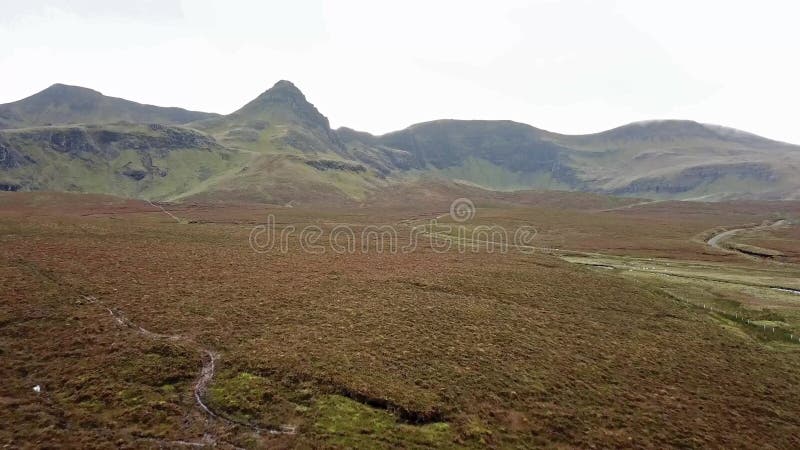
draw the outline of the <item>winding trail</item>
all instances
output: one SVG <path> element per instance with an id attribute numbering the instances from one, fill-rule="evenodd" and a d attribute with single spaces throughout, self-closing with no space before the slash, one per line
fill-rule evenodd
<path id="1" fill-rule="evenodd" d="M 719 245 L 724 241 L 732 237 L 741 231 L 748 229 L 749 228 L 739 228 L 718 233 L 714 235 L 706 241 L 708 245 L 715 248 L 725 250 L 729 250 Z"/>
<path id="2" fill-rule="evenodd" d="M 710 246 L 717 249 L 728 251 L 736 251 L 731 249 L 727 248 L 722 245 L 723 243 L 737 234 L 744 231 L 756 231 L 780 228 L 790 224 L 787 219 L 781 219 L 767 225 L 759 225 L 728 230 L 713 235 L 705 242 Z"/>
<path id="3" fill-rule="evenodd" d="M 296 427 L 292 425 L 282 425 L 278 428 L 262 428 L 240 420 L 234 419 L 212 409 L 204 402 L 203 398 L 215 374 L 216 363 L 219 358 L 219 353 L 203 347 L 195 341 L 182 335 L 170 335 L 153 332 L 135 324 L 119 312 L 110 308 L 106 308 L 109 313 L 120 326 L 132 329 L 149 339 L 175 341 L 187 343 L 199 349 L 203 356 L 203 363 L 200 374 L 194 384 L 193 394 L 198 407 L 208 415 L 213 418 L 232 424 L 246 427 L 261 434 L 280 435 L 291 435 L 296 434 Z M 184 443 L 188 445 L 193 445 L 193 443 Z"/>
<path id="4" fill-rule="evenodd" d="M 487 245 L 497 246 L 503 251 L 510 249 L 516 249 L 526 253 L 536 252 L 552 255 L 568 262 L 608 269 L 632 270 L 646 272 L 654 272 L 646 267 L 634 267 L 626 265 L 615 265 L 611 263 L 583 262 L 571 260 L 571 257 L 606 257 L 611 256 L 600 253 L 555 248 L 516 244 L 508 242 L 499 242 L 461 237 L 433 231 L 428 231 L 425 224 L 419 225 L 415 224 L 430 219 L 418 218 L 412 218 L 399 222 L 410 227 L 413 232 L 420 230 L 420 235 L 436 239 L 448 240 L 457 244 L 474 246 Z M 748 256 L 742 252 L 721 247 L 722 242 L 740 232 L 747 230 L 780 228 L 791 224 L 787 219 L 780 219 L 770 224 L 745 227 L 724 231 L 716 234 L 707 239 L 706 243 L 715 248 Z M 657 272 L 663 275 L 705 281 L 714 281 L 738 285 L 770 289 L 800 295 L 800 290 L 791 287 L 737 282 L 732 280 L 665 272 Z M 434 215 L 433 220 L 438 220 L 449 215 L 444 213 L 438 215 Z M 643 204 L 657 203 L 661 201 L 650 201 L 641 203 Z M 621 208 L 635 207 L 640 204 L 633 204 Z"/>

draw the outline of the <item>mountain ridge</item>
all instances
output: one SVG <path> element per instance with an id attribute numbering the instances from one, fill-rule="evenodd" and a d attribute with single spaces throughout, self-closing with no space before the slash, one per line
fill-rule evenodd
<path id="1" fill-rule="evenodd" d="M 173 125 L 182 124 L 216 116 L 216 114 L 188 110 L 176 107 L 164 107 L 139 103 L 116 97 L 106 96 L 93 89 L 59 83 L 56 83 L 32 95 L 16 101 L 0 105 L 0 129 L 18 128 L 28 126 L 69 125 L 84 123 L 109 123 L 125 121 L 137 123 L 155 122 Z"/>
<path id="2" fill-rule="evenodd" d="M 648 119 L 631 122 L 610 129 L 589 133 L 562 133 L 539 128 L 527 123 L 508 119 L 457 119 L 444 118 L 414 123 L 403 128 L 378 134 L 359 130 L 346 126 L 342 126 L 332 131 L 352 131 L 375 137 L 381 137 L 435 123 L 448 122 L 471 123 L 469 122 L 502 123 L 526 126 L 543 133 L 555 136 L 577 138 L 610 134 L 630 129 L 679 125 L 686 126 L 699 126 L 709 131 L 715 130 L 721 136 L 726 135 L 757 138 L 769 142 L 795 146 L 800 145 L 769 138 L 737 128 L 687 119 Z M 180 107 L 166 107 L 137 102 L 117 97 L 107 96 L 96 90 L 86 87 L 61 83 L 55 83 L 41 91 L 16 101 L 0 104 L 0 114 L 12 105 L 19 105 L 29 101 L 56 96 L 69 92 L 113 100 L 117 100 L 144 107 L 177 111 L 209 117 L 191 118 L 174 124 L 187 124 L 207 118 L 224 117 L 224 114 L 188 110 Z M 264 103 L 275 103 L 295 99 L 309 104 L 313 110 L 313 114 L 330 126 L 328 118 L 309 102 L 301 90 L 291 81 L 282 79 L 247 103 L 227 116 L 242 115 L 257 115 L 258 109 L 264 109 Z M 81 121 L 51 123 L 55 125 L 77 124 Z"/>
<path id="3" fill-rule="evenodd" d="M 794 181 L 793 171 L 800 169 L 800 147 L 739 130 L 687 120 L 639 121 L 596 133 L 577 135 L 558 134 L 516 121 L 442 119 L 414 124 L 401 130 L 375 135 L 345 127 L 332 130 L 329 121 L 292 82 L 282 79 L 228 116 L 180 110 L 179 119 L 200 118 L 182 123 L 170 123 L 169 108 L 153 107 L 110 97 L 90 89 L 57 84 L 19 102 L 0 106 L 0 124 L 3 111 L 23 111 L 29 123 L 42 123 L 47 118 L 62 118 L 65 126 L 85 117 L 93 128 L 87 133 L 78 129 L 65 133 L 38 132 L 22 135 L 0 130 L 0 152 L 13 156 L 0 165 L 0 184 L 22 190 L 64 186 L 56 180 L 41 180 L 31 168 L 22 176 L 19 168 L 37 160 L 66 165 L 86 165 L 82 151 L 65 152 L 52 139 L 75 139 L 74 149 L 95 149 L 92 158 L 101 158 L 94 146 L 82 143 L 83 136 L 125 135 L 113 141 L 114 159 L 129 155 L 131 160 L 114 162 L 140 169 L 113 169 L 114 176 L 135 175 L 150 183 L 158 183 L 157 171 L 150 170 L 149 158 L 168 165 L 175 162 L 163 152 L 195 158 L 194 173 L 183 173 L 184 192 L 171 189 L 169 199 L 234 197 L 275 202 L 340 198 L 349 202 L 363 200 L 377 190 L 433 177 L 500 191 L 536 189 L 575 190 L 607 194 L 653 198 L 800 198 L 800 181 Z M 201 148 L 185 148 L 184 141 L 142 136 L 156 131 L 121 125 L 106 131 L 111 122 L 145 122 L 180 127 L 169 132 L 174 136 L 193 136 L 215 144 Z M 145 190 L 130 188 L 123 193 L 167 192 L 152 185 Z M 93 115 L 104 108 L 118 112 L 98 119 Z M 93 192 L 105 192 L 103 187 L 93 186 Z M 73 189 L 84 189 L 79 182 Z M 130 186 L 130 177 L 122 179 Z"/>

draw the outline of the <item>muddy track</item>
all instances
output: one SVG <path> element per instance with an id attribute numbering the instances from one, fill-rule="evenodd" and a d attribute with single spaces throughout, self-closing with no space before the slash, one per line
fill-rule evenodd
<path id="1" fill-rule="evenodd" d="M 243 421 L 232 418 L 210 408 L 203 400 L 208 386 L 211 382 L 215 374 L 216 364 L 219 357 L 218 353 L 210 349 L 205 348 L 192 339 L 179 335 L 170 335 L 153 332 L 135 324 L 122 314 L 110 308 L 106 308 L 109 313 L 118 325 L 131 329 L 149 339 L 175 341 L 186 343 L 198 349 L 203 356 L 203 363 L 200 374 L 193 386 L 193 393 L 197 406 L 209 416 L 232 425 L 243 426 L 261 434 L 280 435 L 289 435 L 296 434 L 296 427 L 292 425 L 283 425 L 279 428 L 262 428 Z"/>

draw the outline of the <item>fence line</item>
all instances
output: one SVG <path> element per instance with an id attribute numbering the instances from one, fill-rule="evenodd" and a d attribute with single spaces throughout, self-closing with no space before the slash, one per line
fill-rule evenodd
<path id="1" fill-rule="evenodd" d="M 702 304 L 702 308 L 725 318 L 729 320 L 732 320 L 755 329 L 761 329 L 762 334 L 772 335 L 776 338 L 781 338 L 793 343 L 795 342 L 800 343 L 800 335 L 795 335 L 792 331 L 788 331 L 779 327 L 769 326 L 765 324 L 757 324 L 750 319 L 738 313 L 731 313 L 709 305 Z M 661 290 L 672 298 L 694 307 L 700 307 L 693 303 L 667 291 Z"/>

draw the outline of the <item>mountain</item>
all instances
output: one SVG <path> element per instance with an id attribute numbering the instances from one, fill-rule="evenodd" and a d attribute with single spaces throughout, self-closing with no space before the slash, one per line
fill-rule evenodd
<path id="1" fill-rule="evenodd" d="M 374 151 L 392 149 L 404 151 L 408 156 L 405 169 L 428 172 L 493 190 L 552 189 L 577 190 L 636 197 L 718 200 L 728 198 L 762 198 L 779 199 L 800 197 L 800 182 L 795 175 L 800 167 L 800 147 L 771 140 L 738 130 L 690 121 L 669 120 L 634 123 L 600 133 L 585 135 L 563 135 L 508 121 L 477 121 L 441 120 L 414 125 L 404 130 L 377 137 L 343 128 L 340 133 L 348 147 L 371 147 Z"/>
<path id="2" fill-rule="evenodd" d="M 640 146 L 645 143 L 664 145 L 672 143 L 689 141 L 718 143 L 725 142 L 759 146 L 769 146 L 781 143 L 749 133 L 731 128 L 685 120 L 652 120 L 636 122 L 598 133 L 585 135 L 556 135 L 560 140 L 569 142 L 575 146 L 586 146 L 587 148 L 612 145 L 616 147 L 633 146 Z"/>
<path id="3" fill-rule="evenodd" d="M 170 200 L 183 199 L 261 201 L 283 204 L 293 202 L 359 202 L 366 198 L 369 192 L 385 187 L 387 183 L 378 172 L 349 156 L 336 132 L 330 128 L 329 120 L 310 103 L 296 86 L 288 81 L 282 80 L 230 115 L 194 122 L 189 125 L 211 136 L 227 148 L 239 151 L 248 156 L 248 162 L 237 172 L 222 174 L 201 190 L 193 190 Z"/>
<path id="4" fill-rule="evenodd" d="M 299 203 L 352 204 L 385 200 L 399 193 L 467 191 L 566 190 L 658 199 L 800 199 L 800 147 L 719 126 L 679 120 L 638 122 L 595 134 L 562 135 L 512 121 L 444 120 L 422 123 L 380 136 L 345 128 L 332 130 L 328 119 L 291 82 L 282 80 L 231 114 L 217 115 L 141 105 L 125 100 L 110 98 L 91 90 L 57 85 L 26 99 L 0 107 L 5 130 L 0 129 L 0 190 L 68 190 L 166 200 L 233 200 L 292 204 Z"/>
<path id="5" fill-rule="evenodd" d="M 479 121 L 440 120 L 414 125 L 404 130 L 377 137 L 375 142 L 383 147 L 406 151 L 410 156 L 410 168 L 420 171 L 430 171 L 451 179 L 458 179 L 494 189 L 506 190 L 536 188 L 568 188 L 579 187 L 581 182 L 563 158 L 568 149 L 548 139 L 550 133 L 525 124 L 508 121 Z"/>
<path id="6" fill-rule="evenodd" d="M 305 153 L 341 151 L 341 144 L 336 133 L 331 130 L 328 119 L 318 111 L 314 105 L 309 103 L 301 91 L 289 81 L 282 80 L 236 111 L 228 115 L 194 122 L 191 126 L 214 134 L 222 141 L 234 146 L 264 152 L 282 151 L 290 148 Z"/>
<path id="7" fill-rule="evenodd" d="M 374 171 L 346 157 L 338 137 L 327 120 L 291 82 L 280 81 L 240 109 L 226 116 L 199 114 L 198 119 L 182 125 L 168 125 L 169 119 L 153 116 L 145 117 L 153 120 L 145 124 L 97 120 L 89 124 L 26 127 L 0 130 L 0 190 L 51 190 L 102 193 L 151 199 L 170 200 L 187 199 L 262 201 L 279 203 L 312 201 L 353 202 L 386 184 Z M 84 94 L 94 97 L 93 91 L 78 88 L 77 92 L 69 88 L 72 109 Z M 44 102 L 40 98 L 26 105 Z"/>
<path id="8" fill-rule="evenodd" d="M 241 155 L 221 146 L 212 138 L 195 130 L 172 125 L 119 123 L 106 125 L 71 125 L 0 130 L 0 190 L 12 191 L 23 190 L 47 190 L 115 194 L 119 196 L 158 199 L 177 195 L 199 185 L 216 174 L 241 165 Z"/>
<path id="9" fill-rule="evenodd" d="M 592 190 L 618 195 L 631 195 L 654 198 L 702 199 L 717 200 L 728 198 L 765 198 L 774 199 L 797 198 L 800 194 L 796 172 L 800 165 L 800 147 L 768 139 L 746 132 L 724 127 L 683 120 L 664 120 L 633 123 L 600 133 L 578 136 L 554 135 L 550 138 L 558 144 L 571 149 L 569 156 L 573 166 Z"/>
<path id="10" fill-rule="evenodd" d="M 54 84 L 46 89 L 27 98 L 14 102 L 0 105 L 0 129 L 40 126 L 89 123 L 94 124 L 119 122 L 181 124 L 216 116 L 215 114 L 191 111 L 180 108 L 170 108 L 146 105 L 122 99 L 105 96 L 99 92 L 86 88 L 61 84 Z"/>

